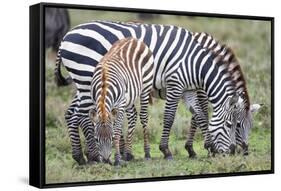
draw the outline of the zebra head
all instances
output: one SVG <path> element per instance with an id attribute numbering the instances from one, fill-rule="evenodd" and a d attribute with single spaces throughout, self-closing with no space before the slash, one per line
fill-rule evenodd
<path id="1" fill-rule="evenodd" d="M 212 137 L 213 142 L 211 150 L 214 153 L 233 153 L 235 152 L 236 142 L 236 135 L 235 137 L 237 124 L 240 108 L 241 107 L 238 100 L 239 100 L 239 95 L 235 93 L 232 97 L 228 97 L 228 98 L 223 106 L 215 109 L 214 110 L 212 118 L 209 124 L 209 127 L 210 133 Z"/>
<path id="2" fill-rule="evenodd" d="M 97 149 L 99 153 L 100 157 L 100 161 L 107 163 L 111 163 L 110 159 L 112 151 L 112 142 L 114 134 L 113 129 L 113 125 L 115 120 L 116 112 L 114 109 L 111 113 L 110 112 L 104 120 L 102 115 L 101 117 L 96 111 L 92 110 L 90 112 L 90 117 L 95 128 L 94 133 L 95 140 Z"/>
<path id="3" fill-rule="evenodd" d="M 224 120 L 220 126 L 215 126 L 214 123 L 210 122 L 210 131 L 212 135 L 213 139 L 213 145 L 212 152 L 217 153 L 227 153 L 234 154 L 235 152 L 236 145 L 239 145 L 243 150 L 243 154 L 246 155 L 248 154 L 248 139 L 250 131 L 253 125 L 252 118 L 252 114 L 260 109 L 261 105 L 259 104 L 253 104 L 248 108 L 246 103 L 242 94 L 236 94 L 228 100 L 225 105 L 222 109 L 219 115 L 223 116 Z M 213 118 L 214 121 L 219 121 L 217 118 Z"/>
<path id="4" fill-rule="evenodd" d="M 236 140 L 237 144 L 242 148 L 243 152 L 244 155 L 248 155 L 248 140 L 251 127 L 252 129 L 253 123 L 253 113 L 257 112 L 261 107 L 263 105 L 257 104 L 252 104 L 248 109 L 244 107 L 243 106 L 239 112 L 238 120 L 237 121 Z"/>

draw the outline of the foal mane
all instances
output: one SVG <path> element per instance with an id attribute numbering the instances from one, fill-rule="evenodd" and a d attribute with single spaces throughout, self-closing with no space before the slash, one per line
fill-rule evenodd
<path id="1" fill-rule="evenodd" d="M 101 116 L 101 120 L 102 122 L 106 122 L 108 119 L 108 115 L 105 102 L 106 102 L 106 98 L 109 86 L 108 81 L 110 77 L 110 76 L 109 72 L 111 63 L 110 60 L 115 58 L 113 57 L 118 54 L 122 48 L 123 47 L 131 40 L 133 39 L 131 38 L 125 38 L 127 39 L 122 39 L 114 43 L 110 49 L 104 56 L 99 63 L 101 66 L 101 95 L 98 101 L 98 107 L 100 110 Z"/>

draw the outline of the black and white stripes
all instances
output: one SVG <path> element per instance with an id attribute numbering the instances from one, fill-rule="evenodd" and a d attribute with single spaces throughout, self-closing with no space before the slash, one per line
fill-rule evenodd
<path id="1" fill-rule="evenodd" d="M 83 24 L 78 26 L 72 30 L 65 36 L 60 48 L 62 62 L 68 71 L 77 88 L 77 98 L 73 101 L 72 105 L 77 105 L 75 112 L 71 117 L 87 118 L 89 110 L 92 108 L 92 102 L 90 98 L 90 84 L 94 69 L 102 58 L 116 41 L 128 37 L 133 37 L 142 41 L 149 47 L 154 57 L 154 65 L 155 69 L 153 83 L 154 92 L 153 95 L 159 95 L 159 92 L 165 92 L 166 104 L 164 114 L 164 126 L 160 144 L 160 149 L 164 154 L 167 159 L 173 158 L 168 147 L 170 130 L 173 122 L 179 99 L 181 99 L 185 92 L 198 89 L 205 91 L 214 109 L 213 117 L 210 122 L 211 133 L 217 144 L 216 148 L 225 151 L 229 150 L 230 144 L 230 137 L 229 132 L 225 126 L 226 108 L 229 109 L 232 98 L 235 94 L 235 84 L 228 70 L 228 66 L 226 62 L 209 50 L 204 48 L 194 37 L 188 30 L 179 27 L 159 25 L 102 21 L 94 21 L 94 22 Z"/>
<path id="2" fill-rule="evenodd" d="M 251 113 L 257 110 L 253 108 L 257 108 L 261 107 L 257 104 L 250 105 L 250 102 L 246 85 L 246 82 L 238 61 L 235 55 L 231 49 L 227 45 L 222 45 L 216 41 L 211 35 L 201 32 L 203 33 L 195 33 L 193 34 L 196 40 L 203 45 L 203 47 L 208 49 L 227 63 L 228 63 L 228 70 L 231 74 L 232 79 L 235 81 L 236 91 L 239 95 L 240 101 L 240 110 L 238 111 L 239 115 L 236 120 L 232 121 L 230 125 L 235 132 L 231 134 L 231 138 L 233 146 L 231 147 L 233 148 L 232 153 L 234 153 L 235 145 L 237 144 L 241 146 L 244 150 L 244 154 L 248 154 L 248 138 L 249 130 L 252 125 L 252 117 Z M 196 90 L 196 92 L 188 92 L 188 95 L 185 95 L 184 98 L 187 105 L 191 107 L 193 115 L 191 127 L 186 145 L 188 151 L 190 156 L 193 157 L 196 155 L 192 148 L 193 138 L 197 127 L 204 127 L 204 124 L 206 124 L 208 119 L 208 98 L 205 92 L 201 90 Z M 200 118 L 204 120 L 194 120 L 197 114 L 204 117 Z M 202 129 L 205 138 L 209 134 L 204 132 L 208 129 Z M 213 141 L 216 142 L 216 139 Z M 213 144 L 216 145 L 216 143 Z"/>

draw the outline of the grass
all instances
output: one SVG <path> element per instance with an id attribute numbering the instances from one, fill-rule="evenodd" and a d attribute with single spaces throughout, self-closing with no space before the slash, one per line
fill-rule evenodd
<path id="1" fill-rule="evenodd" d="M 53 183 L 102 180 L 171 176 L 236 172 L 268 170 L 271 169 L 271 98 L 270 100 L 271 87 L 270 26 L 269 22 L 244 20 L 206 18 L 202 17 L 170 16 L 160 16 L 146 22 L 153 23 L 172 24 L 184 27 L 192 31 L 203 31 L 213 35 L 217 39 L 221 42 L 229 45 L 234 51 L 238 58 L 247 81 L 247 85 L 252 103 L 264 103 L 263 107 L 258 113 L 254 115 L 254 126 L 251 131 L 249 143 L 249 156 L 245 157 L 241 155 L 229 156 L 224 157 L 220 156 L 212 157 L 207 157 L 207 153 L 203 148 L 203 143 L 201 133 L 197 132 L 194 145 L 197 155 L 197 159 L 189 159 L 185 150 L 184 145 L 188 129 L 190 125 L 191 114 L 185 108 L 183 104 L 179 105 L 175 121 L 171 131 L 170 142 L 170 147 L 174 157 L 174 161 L 165 161 L 161 153 L 158 149 L 162 128 L 164 101 L 159 100 L 155 100 L 153 106 L 149 108 L 149 126 L 152 160 L 146 162 L 144 159 L 142 131 L 139 120 L 136 129 L 133 146 L 133 152 L 135 156 L 135 160 L 127 163 L 123 166 L 118 168 L 104 164 L 77 166 L 71 155 L 71 148 L 66 126 L 64 119 L 64 114 L 74 95 L 75 89 L 71 86 L 59 88 L 54 84 L 54 79 L 53 72 L 54 64 L 53 60 L 46 58 L 46 183 Z M 70 13 L 72 26 L 95 19 L 128 21 L 129 20 L 139 20 L 135 14 L 123 13 L 113 14 L 109 12 L 71 10 Z"/>

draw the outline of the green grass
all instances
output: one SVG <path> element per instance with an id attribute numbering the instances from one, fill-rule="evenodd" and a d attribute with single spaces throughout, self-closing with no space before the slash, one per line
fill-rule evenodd
<path id="1" fill-rule="evenodd" d="M 170 142 L 170 147 L 174 157 L 174 161 L 165 161 L 161 153 L 158 148 L 160 140 L 163 123 L 163 115 L 164 101 L 158 100 L 154 100 L 154 105 L 149 108 L 149 126 L 152 160 L 148 161 L 144 160 L 143 143 L 143 138 L 142 131 L 139 120 L 136 129 L 133 146 L 133 152 L 135 156 L 135 160 L 126 163 L 121 167 L 116 167 L 105 164 L 100 164 L 88 166 L 77 166 L 71 155 L 71 148 L 66 126 L 64 119 L 64 114 L 74 95 L 75 90 L 72 86 L 59 88 L 54 83 L 54 78 L 53 74 L 54 62 L 46 57 L 46 154 L 46 183 L 53 183 L 102 180 L 154 177 L 218 173 L 269 170 L 271 166 L 271 101 L 270 97 L 271 89 L 271 81 L 270 70 L 271 72 L 270 25 L 268 22 L 258 21 L 227 19 L 220 19 L 199 17 L 171 16 L 162 16 L 146 22 L 151 23 L 173 24 L 184 27 L 192 31 L 203 31 L 213 35 L 217 39 L 221 42 L 229 45 L 234 51 L 238 58 L 247 81 L 247 85 L 251 100 L 251 103 L 263 103 L 264 107 L 258 113 L 254 115 L 254 126 L 251 131 L 249 143 L 249 149 L 250 155 L 246 157 L 239 154 L 234 156 L 225 156 L 207 157 L 207 153 L 203 148 L 203 141 L 200 131 L 197 133 L 194 145 L 196 151 L 198 155 L 196 159 L 189 159 L 184 148 L 185 139 L 190 125 L 191 114 L 187 111 L 181 102 L 179 106 L 174 124 L 171 131 Z M 72 26 L 95 19 L 128 21 L 129 20 L 138 20 L 137 16 L 133 14 L 119 13 L 113 14 L 109 12 L 100 12 L 71 10 L 70 13 Z"/>

